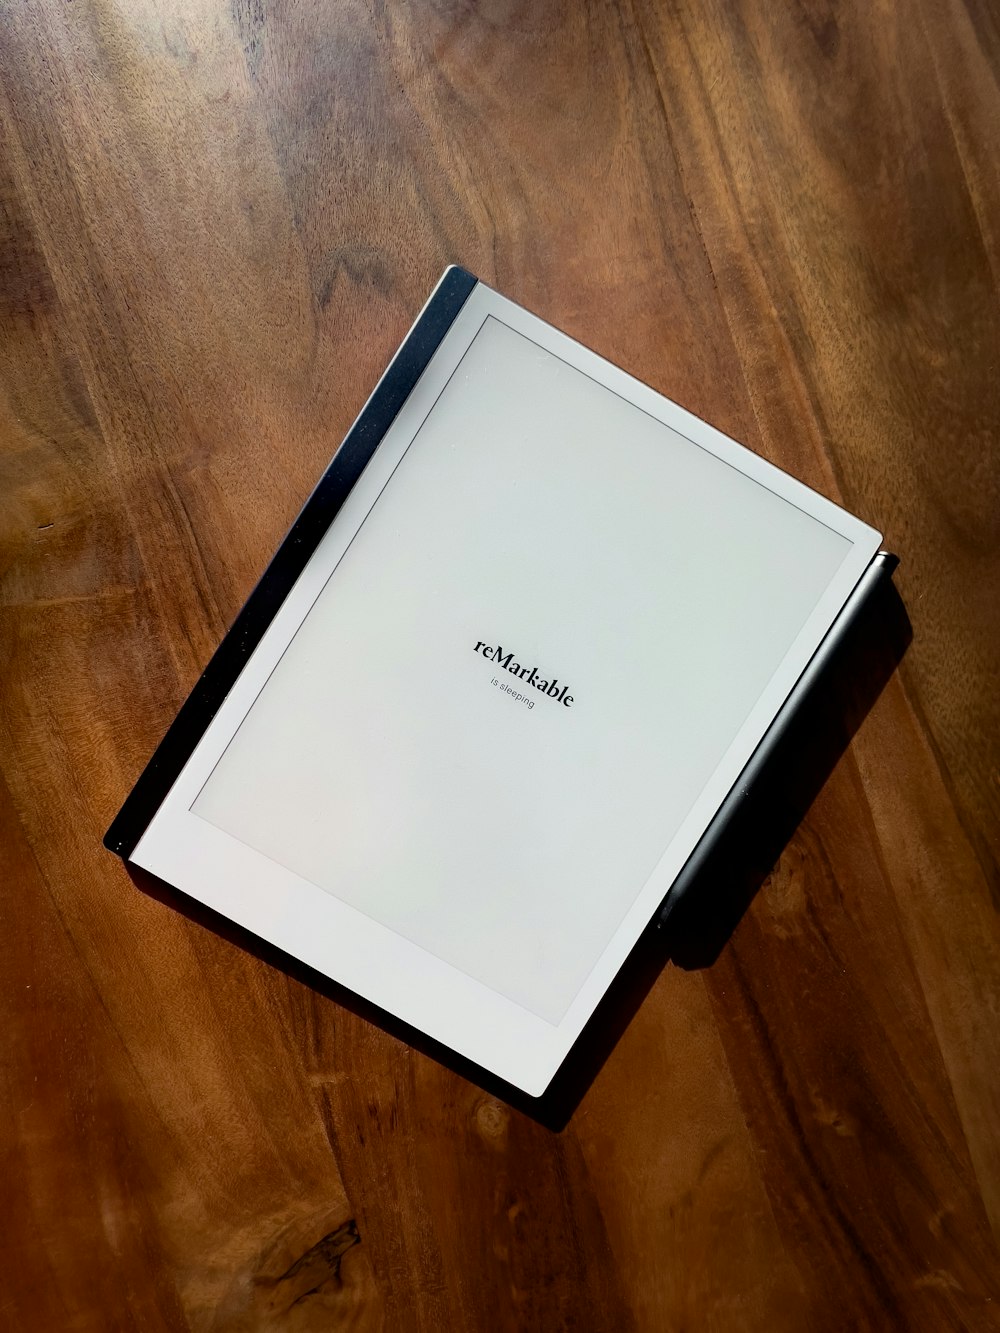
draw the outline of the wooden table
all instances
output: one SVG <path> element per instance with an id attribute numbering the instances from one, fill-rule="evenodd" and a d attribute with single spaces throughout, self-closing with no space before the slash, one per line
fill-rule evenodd
<path id="1" fill-rule="evenodd" d="M 1000 386 L 1000 28 L 988 0 L 616 4 L 545 0 L 8 0 L 1 12 L 0 504 L 0 937 L 3 952 L 0 1177 L 0 1327 L 21 1330 L 717 1330 L 1000 1329 L 1000 502 L 997 461 Z M 896 579 L 913 626 L 913 642 L 716 964 L 700 971 L 665 968 L 563 1132 L 554 1133 L 135 887 L 99 842 L 104 829 L 446 263 L 456 261 L 878 526 L 903 560 Z"/>

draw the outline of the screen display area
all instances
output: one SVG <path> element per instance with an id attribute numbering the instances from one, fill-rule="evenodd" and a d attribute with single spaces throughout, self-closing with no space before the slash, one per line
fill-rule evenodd
<path id="1" fill-rule="evenodd" d="M 195 815 L 550 1025 L 561 1020 L 851 549 L 849 539 L 490 314 L 477 332 L 190 807 Z"/>

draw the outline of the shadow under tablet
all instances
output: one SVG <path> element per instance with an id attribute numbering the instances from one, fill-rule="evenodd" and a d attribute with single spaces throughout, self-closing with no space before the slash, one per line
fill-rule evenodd
<path id="1" fill-rule="evenodd" d="M 745 797 L 679 893 L 672 892 L 663 911 L 648 925 L 542 1097 L 533 1098 L 138 867 L 126 865 L 131 878 L 142 891 L 371 1022 L 553 1130 L 563 1129 L 668 960 L 687 970 L 708 967 L 715 961 L 905 652 L 913 635 L 904 606 L 889 577 L 882 579 L 833 650 L 824 672 L 798 709 Z"/>

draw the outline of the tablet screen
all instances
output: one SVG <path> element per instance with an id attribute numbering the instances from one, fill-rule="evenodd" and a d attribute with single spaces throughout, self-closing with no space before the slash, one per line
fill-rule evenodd
<path id="1" fill-rule="evenodd" d="M 486 319 L 199 794 L 192 809 L 221 829 L 550 1023 L 558 1023 L 851 547 L 845 538 L 492 316 Z"/>

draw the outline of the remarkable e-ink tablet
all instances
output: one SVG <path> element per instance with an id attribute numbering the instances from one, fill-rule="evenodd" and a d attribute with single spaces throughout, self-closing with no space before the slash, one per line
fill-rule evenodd
<path id="1" fill-rule="evenodd" d="M 448 270 L 107 835 L 110 848 L 532 1096 L 542 1093 L 879 550 L 874 529 L 455 267 Z"/>

